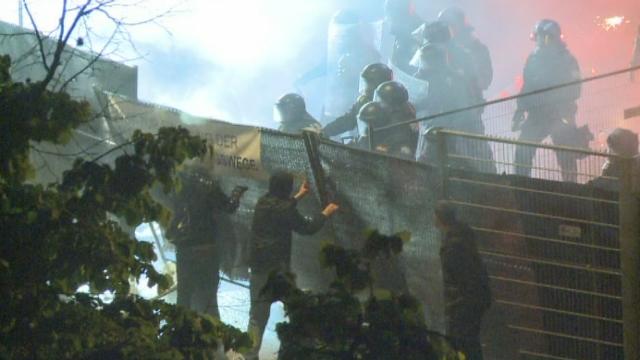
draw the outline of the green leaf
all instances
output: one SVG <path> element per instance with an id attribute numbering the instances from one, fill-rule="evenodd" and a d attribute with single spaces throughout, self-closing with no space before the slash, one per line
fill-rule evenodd
<path id="1" fill-rule="evenodd" d="M 374 288 L 373 295 L 374 297 L 379 300 L 389 300 L 391 299 L 393 295 L 392 292 L 386 289 L 376 288 L 375 290 Z"/>
<path id="2" fill-rule="evenodd" d="M 27 222 L 28 224 L 32 224 L 37 221 L 38 213 L 35 211 L 29 211 L 27 214 Z"/>
<path id="3" fill-rule="evenodd" d="M 411 232 L 407 231 L 403 231 L 396 234 L 394 235 L 397 236 L 405 243 L 407 243 L 411 241 L 412 236 Z"/>

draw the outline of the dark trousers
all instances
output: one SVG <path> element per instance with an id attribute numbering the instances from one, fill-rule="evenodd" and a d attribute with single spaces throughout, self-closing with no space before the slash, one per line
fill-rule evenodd
<path id="1" fill-rule="evenodd" d="M 457 350 L 463 352 L 466 356 L 467 360 L 483 360 L 482 348 L 480 340 L 480 335 L 482 319 L 485 309 L 472 306 L 456 306 L 447 310 L 446 332 L 451 341 L 451 345 Z"/>
<path id="2" fill-rule="evenodd" d="M 465 355 L 467 360 L 483 360 L 483 355 L 481 343 L 478 336 L 474 338 L 450 338 L 451 344 L 457 351 L 462 351 Z"/>
<path id="3" fill-rule="evenodd" d="M 218 254 L 215 246 L 211 245 L 201 246 L 193 246 L 179 245 L 176 250 L 177 264 L 177 303 L 190 309 L 202 313 L 206 313 L 219 318 L 219 313 L 217 301 L 217 293 L 219 282 L 219 263 Z"/>
<path id="4" fill-rule="evenodd" d="M 257 360 L 263 337 L 270 314 L 271 301 L 260 294 L 267 282 L 269 275 L 268 271 L 252 271 L 250 281 L 250 291 L 251 305 L 250 310 L 249 333 L 254 341 L 253 347 L 250 353 L 245 355 L 247 360 Z"/>
<path id="5" fill-rule="evenodd" d="M 523 123 L 520 136 L 517 140 L 539 143 L 550 135 L 554 145 L 569 145 L 563 135 L 563 126 L 572 126 L 563 123 L 561 119 L 552 119 L 544 118 L 542 115 L 533 117 L 530 114 L 529 119 Z M 529 146 L 518 146 L 515 152 L 516 174 L 529 177 L 532 169 L 533 160 L 536 154 L 536 148 Z M 562 171 L 562 180 L 569 182 L 577 182 L 577 160 L 573 154 L 562 152 L 556 152 L 557 161 Z M 542 164 L 541 167 L 548 168 L 548 165 Z"/>

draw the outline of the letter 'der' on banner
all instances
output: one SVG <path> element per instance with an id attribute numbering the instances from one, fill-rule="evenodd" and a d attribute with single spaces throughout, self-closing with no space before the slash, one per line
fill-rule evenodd
<path id="1" fill-rule="evenodd" d="M 180 126 L 188 129 L 192 135 L 197 135 L 207 140 L 207 154 L 203 161 L 212 168 L 214 175 L 228 175 L 261 179 L 267 176 L 261 165 L 261 134 L 259 128 L 235 124 L 193 116 L 178 110 L 143 102 L 104 92 L 100 98 L 105 102 L 110 120 L 110 124 L 118 134 L 122 134 L 123 138 L 129 138 L 137 128 L 143 132 L 156 133 L 160 127 Z"/>

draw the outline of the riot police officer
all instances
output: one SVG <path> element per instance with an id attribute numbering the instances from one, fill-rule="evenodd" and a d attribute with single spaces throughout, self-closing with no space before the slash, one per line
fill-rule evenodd
<path id="1" fill-rule="evenodd" d="M 276 103 L 274 107 L 274 120 L 280 124 L 278 130 L 284 132 L 294 134 L 299 134 L 303 131 L 308 131 L 321 132 L 321 124 L 316 120 L 307 112 L 305 102 L 303 97 L 297 94 L 290 93 L 281 97 Z"/>
<path id="2" fill-rule="evenodd" d="M 349 10 L 342 10 L 335 14 L 330 25 L 329 33 L 328 86 L 327 98 L 324 108 L 326 115 L 332 118 L 347 111 L 351 103 L 358 93 L 358 79 L 363 68 L 368 64 L 380 62 L 381 56 L 374 44 L 374 32 L 370 24 L 364 23 L 356 12 Z"/>
<path id="3" fill-rule="evenodd" d="M 513 131 L 521 131 L 519 140 L 533 142 L 540 142 L 549 135 L 556 145 L 576 146 L 584 143 L 584 134 L 576 126 L 577 101 L 581 93 L 581 88 L 579 84 L 531 96 L 523 96 L 518 99 L 516 112 L 513 118 Z M 577 61 L 568 49 L 562 38 L 560 25 L 555 20 L 543 19 L 536 24 L 530 38 L 537 43 L 535 49 L 528 58 L 523 73 L 523 83 L 522 94 L 574 81 L 581 79 L 580 69 Z M 516 148 L 515 160 L 517 165 L 515 173 L 525 176 L 530 176 L 532 162 L 535 155 L 535 149 L 531 147 L 520 146 Z M 562 152 L 556 154 L 565 181 L 576 181 L 577 164 L 575 156 Z"/>
<path id="4" fill-rule="evenodd" d="M 458 109 L 464 108 L 474 104 L 474 98 L 461 75 L 452 69 L 449 64 L 446 50 L 440 46 L 432 44 L 427 44 L 420 49 L 421 59 L 419 69 L 415 76 L 428 82 L 429 88 L 427 97 L 415 106 L 428 115 L 435 115 Z M 419 144 L 417 154 L 417 160 L 426 161 L 429 155 L 425 133 L 428 128 L 435 127 L 446 128 L 484 135 L 484 125 L 477 111 L 472 110 L 436 118 L 426 124 L 421 125 Z M 477 162 L 474 167 L 479 170 L 495 173 L 495 166 L 490 162 L 493 158 L 491 148 L 487 142 L 463 140 L 461 141 L 449 141 L 449 150 L 458 155 L 462 155 L 466 158 L 477 158 L 490 161 Z"/>
<path id="5" fill-rule="evenodd" d="M 362 70 L 360 80 L 360 95 L 356 102 L 348 112 L 337 118 L 332 122 L 326 125 L 322 132 L 327 136 L 335 136 L 354 129 L 357 124 L 357 116 L 363 105 L 373 100 L 374 92 L 377 87 L 382 83 L 393 79 L 393 72 L 387 65 L 380 63 L 374 63 L 368 65 Z"/>
<path id="6" fill-rule="evenodd" d="M 479 40 L 473 33 L 474 29 L 468 22 L 464 13 L 460 8 L 454 7 L 450 7 L 441 11 L 438 16 L 438 20 L 448 25 L 451 33 L 452 41 L 466 52 L 468 53 L 472 60 L 480 89 L 485 92 L 489 87 L 493 79 L 493 70 L 491 57 L 488 47 Z"/>
<path id="7" fill-rule="evenodd" d="M 390 34 L 394 37 L 394 43 L 391 58 L 391 63 L 403 71 L 408 73 L 412 73 L 416 70 L 410 64 L 411 59 L 421 44 L 416 40 L 412 34 L 424 21 L 416 14 L 415 5 L 412 0 L 386 0 L 384 6 L 385 16 L 385 20 L 388 25 Z"/>
<path id="8" fill-rule="evenodd" d="M 357 116 L 357 125 L 359 134 L 358 141 L 358 147 L 365 149 L 376 150 L 380 144 L 374 141 L 381 139 L 369 130 L 389 125 L 389 117 L 379 102 L 371 101 L 362 106 Z M 384 151 L 383 147 L 377 150 Z"/>
<path id="9" fill-rule="evenodd" d="M 473 97 L 474 103 L 483 103 L 482 89 L 472 58 L 468 52 L 453 41 L 451 35 L 451 31 L 446 23 L 442 21 L 434 21 L 425 24 L 418 29 L 413 35 L 423 37 L 425 43 L 440 46 L 446 50 L 449 63 L 452 69 L 458 73 L 465 82 L 469 92 Z M 413 62 L 417 66 L 420 61 L 420 51 L 416 52 Z"/>
<path id="10" fill-rule="evenodd" d="M 427 115 L 432 115 L 470 106 L 473 102 L 469 89 L 465 84 L 463 77 L 450 66 L 446 50 L 440 46 L 429 43 L 421 48 L 420 53 L 420 62 L 418 70 L 414 76 L 429 83 L 429 89 L 428 94 L 421 102 L 416 104 L 416 107 L 421 110 L 425 110 Z M 446 119 L 436 119 L 432 122 L 431 126 L 458 128 L 462 125 L 462 121 L 457 120 L 459 117 L 446 117 Z"/>
<path id="11" fill-rule="evenodd" d="M 378 101 L 388 116 L 388 123 L 391 125 L 402 123 L 416 119 L 416 112 L 415 108 L 409 101 L 409 95 L 407 90 L 401 83 L 394 81 L 387 81 L 378 86 L 374 94 L 374 101 Z M 385 141 L 388 139 L 390 149 L 398 155 L 414 158 L 418 137 L 417 128 L 417 124 L 413 125 L 400 125 L 379 132 L 374 130 L 374 138 L 379 137 Z"/>

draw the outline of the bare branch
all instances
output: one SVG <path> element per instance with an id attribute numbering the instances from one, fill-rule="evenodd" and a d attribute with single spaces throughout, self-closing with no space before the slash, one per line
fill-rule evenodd
<path id="1" fill-rule="evenodd" d="M 40 34 L 39 30 L 31 12 L 27 4 L 26 0 L 23 0 L 24 7 L 27 14 L 34 29 L 34 31 L 38 44 L 38 46 L 44 67 L 47 72 L 49 72 L 50 68 L 47 62 L 45 53 L 43 40 Z"/>
<path id="2" fill-rule="evenodd" d="M 60 30 L 58 40 L 58 42 L 62 41 L 64 34 L 65 26 L 65 22 L 67 11 L 67 0 L 63 0 L 62 14 L 61 15 L 59 21 Z"/>
<path id="3" fill-rule="evenodd" d="M 65 35 L 64 26 L 66 11 L 62 14 L 60 21 L 61 26 L 60 35 L 53 57 L 53 59 L 44 80 L 40 84 L 41 90 L 45 89 L 54 77 L 57 70 L 60 65 L 62 55 L 65 48 L 79 21 L 87 14 L 85 12 L 93 0 L 87 0 L 77 13 L 71 25 Z M 64 5 L 66 10 L 66 0 L 65 0 Z"/>
<path id="4" fill-rule="evenodd" d="M 105 51 L 118 32 L 118 26 L 116 28 L 101 50 L 83 67 L 73 75 L 68 78 L 63 84 L 60 88 L 60 90 L 64 90 L 76 77 L 83 73 L 94 65 L 97 61 L 101 59 Z"/>

